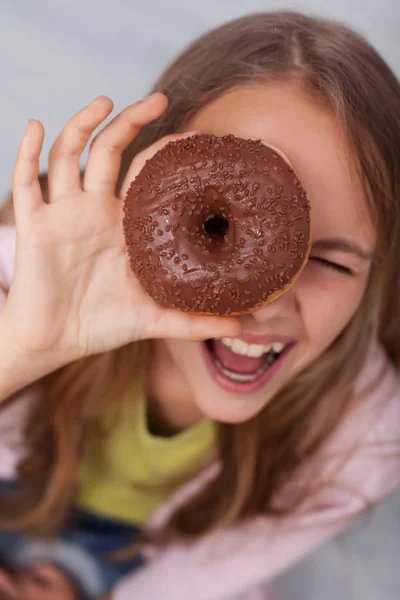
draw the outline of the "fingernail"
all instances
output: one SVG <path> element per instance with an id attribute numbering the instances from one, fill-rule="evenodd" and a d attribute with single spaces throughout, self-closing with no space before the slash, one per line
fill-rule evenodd
<path id="1" fill-rule="evenodd" d="M 26 125 L 25 131 L 24 132 L 24 136 L 26 135 L 30 128 L 32 123 L 35 120 L 33 119 L 29 119 Z"/>
<path id="2" fill-rule="evenodd" d="M 150 95 L 146 98 L 146 101 L 151 101 L 156 97 L 160 95 L 160 92 L 156 92 Z"/>
<path id="3" fill-rule="evenodd" d="M 100 95 L 89 105 L 92 106 L 99 103 L 104 103 L 105 100 L 109 102 L 110 103 L 111 101 L 111 107 L 113 108 L 114 105 L 112 99 L 109 97 L 104 95 Z"/>

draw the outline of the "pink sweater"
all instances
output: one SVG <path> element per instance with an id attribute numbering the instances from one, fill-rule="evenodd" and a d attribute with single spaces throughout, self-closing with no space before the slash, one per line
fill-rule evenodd
<path id="1" fill-rule="evenodd" d="M 375 504 L 393 492 L 400 484 L 400 388 L 398 375 L 390 364 L 377 389 L 360 402 L 334 435 L 323 451 L 323 468 L 327 476 L 335 474 L 337 485 L 327 489 L 295 515 L 280 522 L 261 515 L 245 525 L 239 524 L 226 530 L 210 534 L 189 547 L 177 542 L 161 550 L 150 547 L 146 549 L 147 562 L 145 566 L 126 577 L 118 584 L 112 595 L 113 600 L 146 600 L 159 598 L 174 600 L 259 600 L 266 599 L 268 582 L 284 570 L 303 558 L 332 536 L 337 534 L 365 509 L 366 503 Z M 0 478 L 15 478 L 17 464 L 23 450 L 22 427 L 30 406 L 41 398 L 40 383 L 20 392 L 18 399 L 0 412 Z M 167 502 L 156 510 L 148 526 L 153 527 L 164 522 L 175 508 L 202 487 L 205 481 L 215 473 L 220 465 L 214 464 L 206 471 L 180 488 Z M 13 227 L 0 226 L 0 285 L 7 290 L 10 286 L 13 274 L 15 250 L 15 231 Z M 360 391 L 389 362 L 380 344 L 373 341 L 363 370 L 355 388 Z M 313 469 L 322 469 L 316 464 L 308 467 L 308 476 L 312 477 Z M 7 296 L 0 291 L 0 307 L 4 305 Z"/>

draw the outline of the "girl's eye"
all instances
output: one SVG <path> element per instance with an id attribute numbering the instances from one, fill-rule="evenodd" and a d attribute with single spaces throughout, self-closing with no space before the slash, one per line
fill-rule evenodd
<path id="1" fill-rule="evenodd" d="M 310 257 L 309 261 L 310 260 L 318 261 L 319 262 L 324 266 L 330 269 L 343 273 L 347 275 L 353 275 L 353 272 L 348 268 L 333 262 L 329 261 L 326 259 L 318 257 Z"/>

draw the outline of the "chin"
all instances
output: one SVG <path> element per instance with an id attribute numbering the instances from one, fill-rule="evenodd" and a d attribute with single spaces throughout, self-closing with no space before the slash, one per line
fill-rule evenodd
<path id="1" fill-rule="evenodd" d="M 229 395 L 217 391 L 213 394 L 205 392 L 200 398 L 198 387 L 194 399 L 198 408 L 204 416 L 220 423 L 233 424 L 242 423 L 251 419 L 261 412 L 268 403 L 270 399 L 264 394 L 262 398 L 249 398 L 249 397 Z M 208 399 L 215 398 L 210 402 Z"/>

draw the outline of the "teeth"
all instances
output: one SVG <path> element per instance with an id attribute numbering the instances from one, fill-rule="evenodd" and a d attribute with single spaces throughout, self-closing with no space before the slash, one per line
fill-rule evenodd
<path id="1" fill-rule="evenodd" d="M 263 345 L 251 344 L 252 345 L 248 345 L 246 353 L 247 356 L 254 357 L 260 357 L 264 354 L 265 350 Z"/>
<path id="2" fill-rule="evenodd" d="M 234 339 L 232 344 L 231 349 L 234 353 L 242 355 L 246 355 L 247 354 L 248 344 L 237 338 L 235 339 Z"/>
<path id="3" fill-rule="evenodd" d="M 272 345 L 273 349 L 274 352 L 278 353 L 282 352 L 285 346 L 285 345 L 279 342 L 277 342 Z"/>
<path id="4" fill-rule="evenodd" d="M 284 350 L 285 345 L 279 342 L 277 342 L 270 344 L 249 344 L 238 338 L 222 338 L 222 343 L 231 349 L 235 353 L 241 355 L 246 355 L 250 357 L 260 357 L 264 354 L 271 352 L 271 350 L 276 353 L 280 353 Z"/>
<path id="5" fill-rule="evenodd" d="M 269 364 L 265 365 L 254 374 L 241 374 L 233 372 L 229 370 L 222 366 L 220 362 L 216 360 L 215 363 L 220 371 L 229 378 L 233 381 L 239 382 L 243 383 L 255 380 L 268 368 Z"/>
<path id="6" fill-rule="evenodd" d="M 217 367 L 223 374 L 233 381 L 244 383 L 252 381 L 258 378 L 264 372 L 275 362 L 275 358 L 271 355 L 270 355 L 263 366 L 259 369 L 253 374 L 242 374 L 231 371 L 227 369 L 216 359 L 214 359 Z"/>

